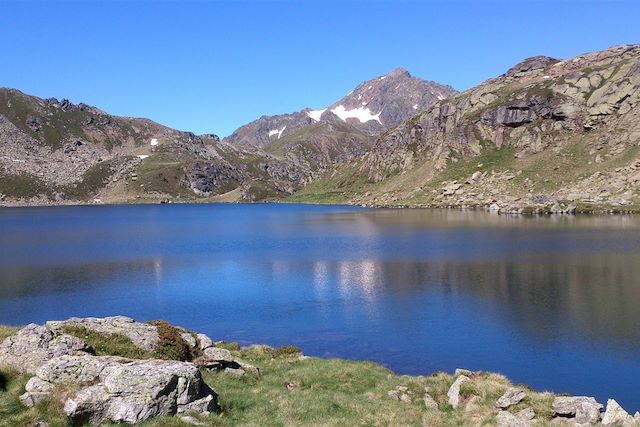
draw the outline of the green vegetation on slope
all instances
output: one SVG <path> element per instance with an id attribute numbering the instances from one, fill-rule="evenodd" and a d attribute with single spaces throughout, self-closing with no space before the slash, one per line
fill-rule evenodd
<path id="1" fill-rule="evenodd" d="M 289 346 L 276 349 L 265 346 L 253 346 L 240 350 L 237 345 L 228 344 L 235 357 L 260 367 L 260 377 L 248 374 L 240 378 L 228 372 L 203 371 L 204 380 L 218 392 L 222 409 L 221 413 L 208 416 L 195 416 L 206 426 L 316 425 L 331 426 L 358 425 L 395 425 L 412 426 L 435 425 L 478 425 L 495 423 L 495 402 L 510 385 L 509 381 L 500 375 L 485 373 L 474 374 L 472 383 L 464 383 L 460 391 L 463 397 L 478 396 L 475 408 L 467 411 L 462 407 L 455 409 L 448 404 L 447 391 L 455 379 L 451 374 L 439 373 L 429 376 L 398 376 L 380 365 L 370 362 L 358 362 L 336 359 L 301 358 L 296 348 Z M 54 400 L 43 402 L 33 408 L 25 408 L 18 400 L 28 377 L 5 372 L 6 384 L 0 396 L 0 425 L 22 426 L 33 425 L 35 421 L 46 420 L 53 426 L 66 426 L 67 422 L 61 412 L 61 404 Z M 526 398 L 511 410 L 515 411 L 531 406 L 539 419 L 550 419 L 552 394 L 536 393 L 530 390 Z M 152 427 L 189 425 L 178 418 L 165 417 L 146 422 L 145 426 Z M 390 397 L 388 392 L 405 388 L 412 402 L 406 403 Z M 438 402 L 439 410 L 428 409 L 422 400 L 426 391 Z M 64 395 L 65 390 L 61 389 L 58 396 Z"/>

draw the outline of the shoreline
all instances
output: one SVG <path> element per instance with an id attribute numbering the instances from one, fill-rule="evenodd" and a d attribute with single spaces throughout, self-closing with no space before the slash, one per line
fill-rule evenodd
<path id="1" fill-rule="evenodd" d="M 399 375 L 375 362 L 306 356 L 295 346 L 274 347 L 256 344 L 242 347 L 236 343 L 214 341 L 208 336 L 160 321 L 138 322 L 122 316 L 103 318 L 76 318 L 20 328 L 0 325 L 0 416 L 4 407 L 14 405 L 11 417 L 31 417 L 34 421 L 55 422 L 68 417 L 69 422 L 99 424 L 103 421 L 143 423 L 150 426 L 175 425 L 259 425 L 263 423 L 293 425 L 340 425 L 365 422 L 398 425 L 480 425 L 515 426 L 546 425 L 558 423 L 640 426 L 640 413 L 629 414 L 612 399 L 602 403 L 589 396 L 570 396 L 547 391 L 539 392 L 525 385 L 515 385 L 505 376 L 497 373 L 456 369 L 454 373 L 436 372 L 425 375 Z M 172 369 L 187 370 L 185 381 L 200 382 L 184 411 L 164 412 L 105 412 L 105 408 L 133 404 L 122 401 L 122 395 L 103 395 L 98 405 L 94 396 L 85 401 L 87 392 L 111 381 L 102 374 L 89 374 L 97 367 L 105 372 L 118 371 L 121 385 L 143 396 L 150 391 L 136 379 L 140 368 L 151 366 L 149 383 L 162 382 Z M 60 394 L 57 384 L 74 384 L 70 390 Z M 175 353 L 178 346 L 188 353 Z M 209 390 L 209 397 L 203 397 L 202 390 Z M 36 349 L 28 347 L 41 342 Z"/>
<path id="2" fill-rule="evenodd" d="M 174 204 L 192 205 L 211 204 L 233 205 L 238 204 L 252 205 L 269 204 L 290 204 L 328 206 L 341 206 L 360 207 L 372 209 L 424 209 L 470 211 L 486 212 L 500 215 L 538 217 L 548 216 L 623 215 L 633 215 L 640 214 L 640 205 L 616 206 L 604 204 L 590 204 L 578 202 L 566 202 L 550 204 L 522 205 L 516 205 L 503 202 L 496 202 L 488 206 L 482 204 L 474 205 L 439 204 L 382 204 L 354 202 L 330 202 L 295 200 L 233 201 L 197 200 L 199 199 L 186 200 L 160 199 L 158 200 L 134 200 L 113 202 L 113 203 L 73 201 L 62 203 L 34 203 L 30 202 L 0 203 L 0 209 L 23 208 L 68 207 L 101 206 L 122 206 L 145 205 Z"/>

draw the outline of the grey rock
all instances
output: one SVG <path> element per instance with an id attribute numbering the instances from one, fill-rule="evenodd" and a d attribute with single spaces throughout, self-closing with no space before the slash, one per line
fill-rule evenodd
<path id="1" fill-rule="evenodd" d="M 501 410 L 496 417 L 497 427 L 526 427 L 530 425 L 530 421 L 516 416 L 507 411 Z"/>
<path id="2" fill-rule="evenodd" d="M 160 360 L 130 360 L 112 357 L 72 356 L 65 356 L 63 361 L 52 359 L 49 363 L 53 366 L 48 369 L 39 370 L 38 375 L 42 380 L 49 379 L 51 383 L 69 383 L 75 377 L 82 388 L 65 402 L 64 410 L 73 422 L 86 422 L 97 424 L 109 421 L 118 422 L 137 423 L 156 416 L 169 415 L 190 411 L 205 413 L 217 409 L 217 394 L 202 380 L 199 369 L 191 363 Z M 50 373 L 58 373 L 58 377 L 51 377 Z M 93 376 L 93 382 L 84 382 Z"/>
<path id="3" fill-rule="evenodd" d="M 587 402 L 583 402 L 577 405 L 575 420 L 577 424 L 592 424 L 596 423 L 600 420 L 601 416 L 599 408 Z"/>
<path id="4" fill-rule="evenodd" d="M 602 425 L 622 425 L 631 423 L 634 419 L 614 400 L 610 398 L 607 402 L 606 410 L 602 418 Z"/>
<path id="5" fill-rule="evenodd" d="M 204 350 L 204 357 L 210 360 L 217 361 L 230 362 L 234 361 L 232 354 L 229 350 L 216 347 L 209 347 Z"/>
<path id="6" fill-rule="evenodd" d="M 412 403 L 412 399 L 411 398 L 408 394 L 404 393 L 403 392 L 400 396 L 400 401 L 406 404 L 408 404 Z"/>
<path id="7" fill-rule="evenodd" d="M 20 396 L 19 399 L 25 406 L 30 407 L 41 401 L 47 399 L 53 389 L 53 384 L 45 381 L 37 377 L 32 377 L 25 386 L 25 393 Z"/>
<path id="8" fill-rule="evenodd" d="M 498 408 L 505 409 L 520 402 L 520 401 L 526 397 L 526 393 L 522 389 L 513 387 L 509 387 L 501 397 L 496 401 L 495 406 Z"/>
<path id="9" fill-rule="evenodd" d="M 25 123 L 32 131 L 37 132 L 41 130 L 42 126 L 42 124 L 40 118 L 33 116 L 29 115 L 31 116 L 28 116 Z"/>
<path id="10" fill-rule="evenodd" d="M 516 413 L 516 416 L 522 419 L 527 420 L 533 420 L 535 416 L 535 412 L 534 412 L 533 408 L 526 408 Z"/>
<path id="11" fill-rule="evenodd" d="M 0 345 L 0 366 L 11 368 L 23 373 L 35 373 L 36 369 L 52 358 L 64 355 L 85 354 L 89 349 L 88 344 L 82 339 L 35 324 L 30 324 L 4 340 Z"/>
<path id="12" fill-rule="evenodd" d="M 402 393 L 398 390 L 391 390 L 387 392 L 388 397 L 393 400 L 400 400 L 400 393 Z"/>
<path id="13" fill-rule="evenodd" d="M 434 410 L 438 410 L 438 405 L 434 398 L 428 393 L 425 393 L 423 400 L 424 403 L 426 408 L 429 409 Z"/>
<path id="14" fill-rule="evenodd" d="M 593 397 L 579 396 L 561 396 L 555 398 L 552 406 L 555 414 L 564 417 L 575 417 L 575 421 L 582 424 L 587 423 L 593 423 L 599 421 L 600 417 L 600 412 L 603 408 L 603 405 L 597 402 Z"/>
<path id="15" fill-rule="evenodd" d="M 120 334 L 129 338 L 133 344 L 146 351 L 154 351 L 159 339 L 157 329 L 155 326 L 145 323 L 135 321 L 131 318 L 124 316 L 112 316 L 114 317 L 96 318 L 72 318 L 62 321 L 50 321 L 46 323 L 47 327 L 53 330 L 60 330 L 66 326 L 73 326 L 82 327 L 105 335 L 116 334 Z"/>
<path id="16" fill-rule="evenodd" d="M 457 408 L 460 402 L 460 398 L 459 394 L 461 385 L 466 382 L 471 382 L 470 378 L 464 375 L 460 375 L 454 382 L 451 386 L 447 393 L 448 400 L 449 404 L 455 408 Z"/>
<path id="17" fill-rule="evenodd" d="M 199 346 L 200 350 L 204 350 L 210 347 L 211 347 L 215 346 L 211 338 L 204 334 L 198 333 L 196 336 L 199 342 Z"/>
<path id="18" fill-rule="evenodd" d="M 196 348 L 198 345 L 198 341 L 197 343 L 196 339 L 191 333 L 187 332 L 183 332 L 181 333 L 180 334 L 181 338 L 192 348 Z"/>
<path id="19" fill-rule="evenodd" d="M 518 127 L 527 123 L 534 121 L 537 117 L 534 111 L 529 106 L 500 106 L 496 113 L 496 122 L 509 127 Z"/>

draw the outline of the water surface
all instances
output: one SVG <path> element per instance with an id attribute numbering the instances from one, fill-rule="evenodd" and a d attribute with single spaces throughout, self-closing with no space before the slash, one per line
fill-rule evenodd
<path id="1" fill-rule="evenodd" d="M 254 205 L 185 205 L 25 208 L 0 210 L 0 323 L 19 324 L 78 316 L 128 315 L 140 320 L 161 319 L 209 334 L 212 338 L 273 345 L 296 344 L 308 355 L 374 360 L 402 374 L 425 374 L 462 368 L 502 372 L 513 380 L 539 389 L 596 396 L 601 402 L 612 396 L 629 411 L 640 410 L 640 219 L 633 217 L 508 217 L 484 213 L 437 210 L 371 210 L 351 207 L 262 204 Z"/>

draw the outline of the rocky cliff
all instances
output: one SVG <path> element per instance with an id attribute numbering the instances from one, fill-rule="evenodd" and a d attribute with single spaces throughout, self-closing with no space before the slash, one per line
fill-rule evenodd
<path id="1" fill-rule="evenodd" d="M 349 168 L 316 185 L 315 189 L 333 197 L 338 195 L 356 203 L 461 206 L 479 205 L 517 212 L 529 206 L 583 204 L 629 206 L 639 202 L 640 167 L 640 46 L 628 45 L 563 60 L 540 56 L 526 59 L 500 76 L 436 104 L 379 137 L 371 151 Z"/>

